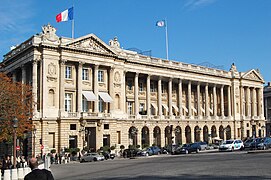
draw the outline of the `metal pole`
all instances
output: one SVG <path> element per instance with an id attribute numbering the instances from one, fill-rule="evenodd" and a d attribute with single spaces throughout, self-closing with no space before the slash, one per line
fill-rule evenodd
<path id="1" fill-rule="evenodd" d="M 14 128 L 14 134 L 13 147 L 13 164 L 15 169 L 16 167 L 16 157 L 17 159 L 16 150 L 16 141 L 17 137 L 16 132 L 16 128 Z"/>
<path id="2" fill-rule="evenodd" d="M 169 59 L 168 54 L 168 32 L 167 27 L 168 25 L 165 17 L 165 26 L 166 40 L 166 55 L 167 61 Z"/>

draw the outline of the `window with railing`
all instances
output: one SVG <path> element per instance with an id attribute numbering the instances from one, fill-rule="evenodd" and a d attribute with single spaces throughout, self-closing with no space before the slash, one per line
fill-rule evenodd
<path id="1" fill-rule="evenodd" d="M 140 82 L 139 85 L 139 92 L 143 92 L 144 90 L 144 86 L 143 82 Z"/>
<path id="2" fill-rule="evenodd" d="M 71 112 L 72 110 L 72 94 L 70 93 L 65 93 L 65 111 L 67 112 Z"/>
<path id="3" fill-rule="evenodd" d="M 89 72 L 87 68 L 83 68 L 82 71 L 82 80 L 89 80 Z"/>
<path id="4" fill-rule="evenodd" d="M 132 115 L 133 111 L 132 110 L 132 106 L 133 108 L 132 102 L 128 102 L 127 109 L 127 113 L 130 115 Z"/>
<path id="5" fill-rule="evenodd" d="M 100 70 L 98 72 L 98 82 L 104 82 L 104 71 Z"/>

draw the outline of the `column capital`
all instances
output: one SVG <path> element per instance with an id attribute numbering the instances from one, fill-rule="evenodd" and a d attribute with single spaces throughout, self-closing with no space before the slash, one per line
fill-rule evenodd
<path id="1" fill-rule="evenodd" d="M 68 60 L 60 59 L 59 61 L 60 65 L 64 66 L 67 61 Z"/>
<path id="2" fill-rule="evenodd" d="M 86 63 L 84 61 L 80 61 L 79 60 L 78 65 L 81 66 Z"/>
<path id="3" fill-rule="evenodd" d="M 135 72 L 135 77 L 138 77 L 139 76 L 139 72 Z"/>

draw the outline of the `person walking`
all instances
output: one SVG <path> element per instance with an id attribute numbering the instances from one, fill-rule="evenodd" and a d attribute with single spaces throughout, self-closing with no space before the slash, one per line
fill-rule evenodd
<path id="1" fill-rule="evenodd" d="M 30 167 L 32 171 L 25 176 L 24 179 L 25 180 L 54 180 L 54 178 L 51 172 L 45 169 L 38 169 L 38 160 L 35 158 L 31 158 L 29 161 L 29 167 Z"/>
<path id="2" fill-rule="evenodd" d="M 11 169 L 12 168 L 12 164 L 11 160 L 9 156 L 8 156 L 4 157 L 4 158 L 2 162 L 2 166 L 1 171 L 3 177 L 4 175 L 4 171 L 7 169 Z"/>

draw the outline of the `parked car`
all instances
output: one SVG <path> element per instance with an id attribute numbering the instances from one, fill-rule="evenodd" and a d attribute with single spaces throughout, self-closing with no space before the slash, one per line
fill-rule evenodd
<path id="1" fill-rule="evenodd" d="M 219 151 L 231 151 L 238 150 L 242 150 L 244 149 L 244 145 L 242 140 L 238 139 L 234 140 L 229 140 L 223 141 L 223 142 L 219 147 Z"/>
<path id="2" fill-rule="evenodd" d="M 102 155 L 97 154 L 99 153 L 88 153 L 84 155 L 81 157 L 81 158 L 80 162 L 84 162 L 99 161 L 103 161 L 104 160 L 104 156 Z"/>
<path id="3" fill-rule="evenodd" d="M 266 150 L 264 149 L 269 149 L 271 146 L 271 138 L 270 137 L 266 137 L 264 138 L 263 138 L 261 142 L 257 145 L 257 149 Z"/>
<path id="4" fill-rule="evenodd" d="M 196 142 L 193 144 L 198 144 L 200 147 L 199 151 L 200 150 L 206 150 L 208 145 L 207 144 L 206 142 Z"/>
<path id="5" fill-rule="evenodd" d="M 140 155 L 140 151 L 137 149 L 124 149 L 123 153 L 123 157 L 126 158 L 135 157 L 139 155 Z"/>
<path id="6" fill-rule="evenodd" d="M 145 148 L 140 151 L 139 154 L 139 155 L 144 156 L 156 155 L 161 154 L 161 149 L 157 146 L 153 146 L 151 147 Z"/>
<path id="7" fill-rule="evenodd" d="M 251 143 L 255 140 L 253 139 L 248 139 L 243 143 L 244 145 L 244 149 L 246 150 L 251 148 Z"/>
<path id="8" fill-rule="evenodd" d="M 263 138 L 255 138 L 254 137 L 253 142 L 251 142 L 249 150 L 250 148 L 250 150 L 257 149 L 258 144 L 259 144 L 263 142 Z"/>
<path id="9" fill-rule="evenodd" d="M 189 144 L 185 144 L 181 147 L 176 149 L 178 150 L 175 151 L 175 154 L 182 154 L 180 153 L 188 154 L 194 152 L 198 153 L 200 151 L 200 147 L 201 148 L 199 143 L 193 143 Z"/>

